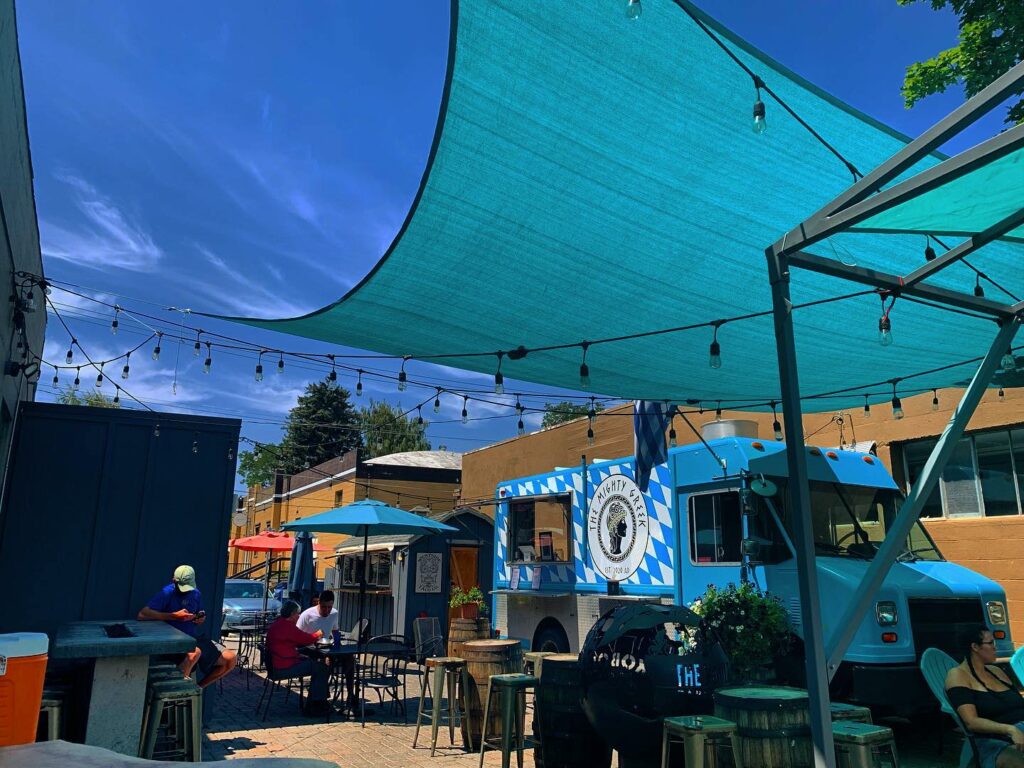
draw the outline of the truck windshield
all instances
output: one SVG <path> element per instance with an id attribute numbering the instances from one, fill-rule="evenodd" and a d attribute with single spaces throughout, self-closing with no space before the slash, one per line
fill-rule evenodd
<path id="1" fill-rule="evenodd" d="M 872 559 L 895 518 L 903 496 L 895 490 L 812 481 L 810 485 L 811 512 L 816 552 L 820 555 Z M 915 523 L 898 558 L 902 561 L 928 560 L 937 561 L 944 559 L 919 521 Z M 791 533 L 790 514 L 786 511 L 784 523 Z"/>

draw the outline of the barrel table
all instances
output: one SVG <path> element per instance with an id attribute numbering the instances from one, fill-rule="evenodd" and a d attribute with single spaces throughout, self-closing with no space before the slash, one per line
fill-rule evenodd
<path id="1" fill-rule="evenodd" d="M 522 672 L 522 645 L 516 640 L 483 639 L 462 642 L 459 657 L 466 660 L 469 680 L 466 698 L 468 709 L 467 716 L 462 719 L 462 735 L 467 749 L 479 752 L 483 723 L 483 715 L 489 687 L 489 680 L 492 675 L 518 673 Z M 487 728 L 488 738 L 501 736 L 501 707 L 492 707 Z"/>
<path id="2" fill-rule="evenodd" d="M 448 656 L 461 658 L 462 647 L 465 642 L 490 638 L 490 627 L 488 619 L 468 619 L 456 618 L 450 620 L 448 638 Z"/>
<path id="3" fill-rule="evenodd" d="M 536 661 L 535 674 L 541 679 L 536 694 L 533 726 L 535 739 L 540 743 L 535 750 L 535 763 L 538 768 L 609 768 L 611 761 L 611 749 L 593 729 L 582 708 L 582 665 L 576 654 L 549 654 Z"/>
<path id="4" fill-rule="evenodd" d="M 810 717 L 807 690 L 780 686 L 736 686 L 721 688 L 714 692 L 715 715 L 737 723 L 743 765 L 767 768 L 804 768 L 811 765 L 813 752 L 810 737 Z"/>

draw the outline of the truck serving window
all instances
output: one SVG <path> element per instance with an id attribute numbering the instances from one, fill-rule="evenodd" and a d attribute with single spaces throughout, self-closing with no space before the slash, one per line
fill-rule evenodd
<path id="1" fill-rule="evenodd" d="M 570 548 L 569 535 L 571 519 L 571 495 L 563 495 L 524 498 L 510 501 L 509 555 L 510 563 L 530 563 L 537 562 L 570 563 Z"/>
<path id="2" fill-rule="evenodd" d="M 740 545 L 742 537 L 741 513 L 738 493 L 734 491 L 691 495 L 689 501 L 690 557 L 692 562 L 699 565 L 724 564 L 735 564 L 741 562 Z"/>

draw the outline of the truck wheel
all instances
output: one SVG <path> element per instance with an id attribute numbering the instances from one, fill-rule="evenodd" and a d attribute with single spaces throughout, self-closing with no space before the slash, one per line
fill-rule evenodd
<path id="1" fill-rule="evenodd" d="M 533 646 L 533 651 L 545 651 L 557 653 L 568 653 L 570 649 L 568 639 L 563 629 L 558 625 L 549 625 L 539 631 L 534 641 Z"/>

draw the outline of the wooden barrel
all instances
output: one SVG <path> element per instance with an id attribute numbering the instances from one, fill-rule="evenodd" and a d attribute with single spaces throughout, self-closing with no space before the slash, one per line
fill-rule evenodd
<path id="1" fill-rule="evenodd" d="M 535 764 L 540 768 L 608 768 L 611 763 L 611 749 L 593 729 L 582 708 L 582 666 L 578 656 L 573 654 L 550 654 L 536 661 L 535 672 L 540 679 L 535 699 L 534 736 L 541 742 L 535 752 Z"/>
<path id="2" fill-rule="evenodd" d="M 468 701 L 468 716 L 462 719 L 462 732 L 464 743 L 471 751 L 479 751 L 483 722 L 483 717 L 490 677 L 499 674 L 522 673 L 522 646 L 518 640 L 503 640 L 485 639 L 463 642 L 459 656 L 466 660 L 469 679 L 469 685 L 466 697 Z M 500 704 L 496 698 L 492 703 L 488 727 L 488 738 L 497 737 L 501 734 Z"/>
<path id="3" fill-rule="evenodd" d="M 715 715 L 737 723 L 743 765 L 767 768 L 805 768 L 812 765 L 812 749 L 810 735 L 810 717 L 807 690 L 780 686 L 756 686 L 721 687 L 714 693 Z"/>
<path id="4" fill-rule="evenodd" d="M 448 655 L 461 658 L 461 651 L 464 643 L 469 641 L 488 638 L 490 633 L 489 619 L 467 619 L 457 618 L 450 620 L 448 642 Z"/>

